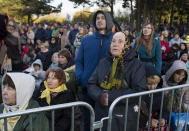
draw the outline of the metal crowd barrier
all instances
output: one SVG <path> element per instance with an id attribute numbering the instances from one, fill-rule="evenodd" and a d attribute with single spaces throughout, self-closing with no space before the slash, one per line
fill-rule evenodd
<path id="1" fill-rule="evenodd" d="M 36 108 L 30 109 L 23 111 L 14 112 L 2 114 L 0 114 L 0 119 L 4 119 L 4 130 L 7 131 L 7 118 L 17 116 L 21 116 L 23 115 L 35 113 L 47 111 L 52 111 L 52 118 L 54 118 L 54 114 L 55 110 L 59 109 L 72 108 L 72 112 L 71 117 L 72 117 L 71 122 L 71 131 L 74 131 L 74 107 L 78 106 L 82 106 L 87 108 L 90 112 L 90 131 L 95 131 L 93 130 L 98 129 L 101 131 L 103 127 L 103 122 L 106 120 L 108 120 L 107 131 L 111 131 L 112 121 L 113 117 L 112 117 L 114 109 L 119 102 L 123 100 L 125 100 L 125 114 L 127 115 L 124 115 L 124 126 L 123 131 L 126 131 L 127 125 L 127 119 L 129 98 L 138 97 L 139 101 L 138 106 L 139 104 L 139 108 L 136 125 L 137 127 L 137 131 L 139 131 L 139 124 L 140 112 L 141 106 L 142 96 L 146 95 L 150 95 L 151 96 L 150 100 L 150 104 L 149 115 L 150 113 L 151 115 L 153 100 L 153 94 L 156 93 L 161 92 L 161 99 L 160 116 L 159 121 L 162 117 L 163 101 L 165 93 L 165 92 L 170 91 L 172 92 L 171 103 L 171 110 L 169 113 L 169 119 L 167 125 L 168 123 L 168 130 L 170 130 L 171 117 L 173 101 L 174 97 L 173 95 L 175 91 L 175 90 L 180 89 L 187 87 L 189 87 L 189 84 L 186 84 L 182 85 L 171 87 L 164 88 L 153 90 L 136 93 L 121 96 L 114 100 L 114 101 L 110 106 L 108 116 L 101 119 L 101 121 L 96 121 L 95 123 L 95 114 L 93 109 L 88 103 L 82 102 L 75 102 L 63 104 L 56 105 L 43 107 Z M 180 99 L 179 108 L 179 114 L 177 124 L 177 129 L 179 126 L 179 122 L 181 110 L 182 98 L 184 91 L 183 93 L 183 89 L 182 92 Z M 187 113 L 186 111 L 187 116 L 185 121 L 185 125 L 187 123 L 188 117 L 189 107 L 189 103 L 187 107 Z M 34 131 L 32 129 L 32 118 L 30 121 L 30 131 Z M 54 119 L 52 119 L 52 131 L 54 131 Z M 150 131 L 150 124 L 148 124 L 148 131 Z M 148 121 L 152 121 L 151 120 L 150 114 L 148 120 Z M 158 130 L 159 131 L 160 131 L 160 125 L 159 123 Z M 186 131 L 186 126 L 184 127 L 184 131 Z"/>
<path id="2" fill-rule="evenodd" d="M 54 111 L 58 109 L 72 108 L 72 112 L 71 117 L 72 117 L 71 122 L 71 131 L 74 131 L 74 107 L 76 106 L 80 106 L 85 107 L 89 110 L 91 115 L 90 116 L 90 131 L 94 131 L 94 126 L 92 125 L 96 122 L 94 122 L 95 118 L 95 114 L 93 108 L 88 104 L 84 102 L 71 102 L 73 103 L 69 103 L 56 105 L 43 107 L 30 109 L 22 111 L 7 113 L 4 114 L 0 114 L 0 119 L 4 119 L 4 130 L 7 131 L 7 118 L 17 116 L 21 116 L 23 115 L 35 113 L 47 111 L 52 111 L 52 124 L 51 122 L 52 126 L 52 131 L 56 130 L 54 128 Z M 34 131 L 32 129 L 32 119 L 30 119 L 30 131 Z"/>
<path id="3" fill-rule="evenodd" d="M 139 131 L 139 120 L 140 116 L 141 102 L 142 96 L 147 95 L 151 95 L 151 96 L 149 113 L 150 115 L 152 110 L 153 94 L 156 93 L 161 92 L 161 103 L 160 112 L 160 116 L 159 121 L 162 117 L 163 100 L 164 98 L 165 92 L 170 91 L 172 92 L 171 101 L 171 108 L 170 106 L 171 111 L 169 113 L 169 119 L 167 125 L 168 123 L 168 130 L 170 130 L 171 116 L 173 105 L 173 101 L 174 97 L 173 95 L 175 91 L 176 90 L 178 89 L 184 89 L 182 88 L 189 87 L 189 84 L 186 84 L 182 85 L 171 87 L 164 88 L 153 90 L 142 92 L 130 94 L 118 97 L 111 105 L 109 109 L 109 112 L 108 117 L 102 119 L 108 119 L 108 122 L 107 131 L 111 131 L 112 126 L 112 122 L 113 116 L 112 118 L 113 112 L 113 111 L 116 106 L 120 101 L 125 100 L 125 113 L 126 115 L 124 117 L 124 127 L 123 131 L 126 131 L 127 126 L 127 122 L 128 106 L 129 98 L 138 97 L 139 97 L 139 101 L 138 106 L 139 104 L 139 109 L 137 119 L 137 131 Z M 182 93 L 180 97 L 179 110 L 178 120 L 177 123 L 177 128 L 176 130 L 178 131 L 180 117 L 181 109 L 182 100 L 184 92 L 183 90 L 182 91 Z M 189 106 L 189 104 L 188 103 L 187 109 L 185 123 L 184 131 L 186 131 L 186 126 L 188 118 Z M 151 116 L 149 115 L 148 122 L 151 121 Z M 150 131 L 150 124 L 148 124 L 148 131 Z M 158 130 L 159 131 L 160 131 L 160 125 L 159 123 Z"/>

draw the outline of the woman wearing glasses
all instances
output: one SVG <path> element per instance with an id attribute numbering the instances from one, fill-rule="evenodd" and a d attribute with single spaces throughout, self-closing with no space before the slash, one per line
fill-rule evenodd
<path id="1" fill-rule="evenodd" d="M 10 59 L 12 61 L 8 64 L 12 63 L 12 71 L 20 71 L 22 67 L 21 62 L 21 51 L 20 40 L 20 36 L 17 30 L 16 29 L 16 23 L 13 19 L 9 19 L 6 27 L 7 33 L 7 35 L 4 40 L 5 42 L 5 44 L 7 48 L 6 55 L 5 54 L 6 58 L 6 59 Z M 9 68 L 9 71 L 11 71 L 11 68 Z"/>
<path id="2" fill-rule="evenodd" d="M 161 46 L 160 41 L 154 38 L 154 35 L 155 31 L 153 25 L 149 23 L 145 24 L 144 24 L 143 28 L 134 45 L 134 47 L 138 53 L 138 57 L 142 62 L 145 65 L 151 66 L 151 65 L 155 67 L 158 72 L 161 73 L 162 60 L 161 51 Z"/>

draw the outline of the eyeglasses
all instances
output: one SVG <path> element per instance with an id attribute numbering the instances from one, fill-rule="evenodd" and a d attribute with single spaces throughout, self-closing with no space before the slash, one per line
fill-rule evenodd
<path id="1" fill-rule="evenodd" d="M 153 29 L 150 27 L 143 27 L 143 29 Z"/>

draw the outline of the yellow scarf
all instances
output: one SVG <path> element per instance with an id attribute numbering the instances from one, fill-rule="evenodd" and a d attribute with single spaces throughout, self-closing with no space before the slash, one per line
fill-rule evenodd
<path id="1" fill-rule="evenodd" d="M 8 131 L 13 131 L 14 128 L 16 124 L 20 118 L 22 116 L 17 116 L 13 117 L 7 118 L 7 127 Z M 1 119 L 0 122 L 0 130 L 3 131 L 4 131 L 4 119 Z M 23 110 L 25 110 L 28 106 L 28 102 L 24 107 L 18 110 L 18 111 Z M 7 111 L 4 107 L 3 114 L 6 113 L 7 113 Z"/>
<path id="2" fill-rule="evenodd" d="M 56 92 L 57 93 L 67 90 L 67 88 L 65 84 L 63 84 L 57 87 L 58 88 L 54 88 L 52 89 L 48 88 L 47 82 L 45 80 L 44 83 L 46 89 L 42 92 L 42 93 L 40 97 L 42 100 L 42 98 L 46 98 L 46 103 L 47 101 L 48 105 L 50 105 L 50 101 L 51 97 L 50 96 L 50 92 Z"/>

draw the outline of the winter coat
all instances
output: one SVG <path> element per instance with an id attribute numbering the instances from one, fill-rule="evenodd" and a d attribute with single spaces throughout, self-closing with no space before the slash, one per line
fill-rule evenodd
<path id="1" fill-rule="evenodd" d="M 141 110 L 140 119 L 140 128 L 145 128 L 149 118 L 149 111 L 150 109 L 151 95 L 150 94 L 142 96 Z M 153 117 L 153 119 L 155 119 L 159 120 L 160 114 L 161 103 L 162 93 L 160 92 L 156 93 L 153 94 L 152 109 L 151 114 Z M 146 69 L 146 77 L 149 77 L 155 75 L 159 76 L 161 78 L 160 74 L 159 74 L 155 68 L 151 66 L 147 66 Z M 166 106 L 165 100 L 163 100 L 162 117 L 160 117 L 166 120 L 168 115 L 168 114 Z M 161 79 L 156 89 L 158 89 L 162 88 L 163 80 Z"/>
<path id="2" fill-rule="evenodd" d="M 15 33 L 10 34 L 12 33 L 8 33 L 4 40 L 5 40 L 5 42 L 7 49 L 6 53 L 7 53 L 8 58 L 10 58 L 12 62 L 12 71 L 18 71 L 22 70 L 21 52 L 20 36 L 19 36 L 18 32 L 13 32 Z"/>
<path id="3" fill-rule="evenodd" d="M 61 41 L 60 39 L 61 43 L 61 49 L 63 49 L 66 45 L 70 45 L 68 38 L 67 32 L 64 32 L 62 36 L 61 37 Z"/>
<path id="4" fill-rule="evenodd" d="M 27 36 L 26 38 L 25 34 L 21 34 L 20 37 L 20 39 L 21 45 L 25 45 L 27 40 Z"/>
<path id="5" fill-rule="evenodd" d="M 71 57 L 67 64 L 63 65 L 59 63 L 58 66 L 59 67 L 63 69 L 64 70 L 74 65 L 75 63 L 73 59 Z"/>
<path id="6" fill-rule="evenodd" d="M 49 51 L 45 52 L 38 52 L 36 58 L 36 59 L 40 59 L 42 63 L 44 71 L 45 70 L 46 71 L 49 67 L 51 63 L 52 53 Z"/>
<path id="7" fill-rule="evenodd" d="M 57 43 L 52 44 L 51 42 L 49 46 L 49 52 L 50 50 L 52 54 L 56 52 L 59 52 L 60 48 L 61 50 L 61 45 L 60 44 L 56 42 Z"/>
<path id="8" fill-rule="evenodd" d="M 166 60 L 167 54 L 168 53 L 170 49 L 168 43 L 163 40 L 162 42 L 161 40 L 161 46 L 162 56 L 162 60 Z"/>
<path id="9" fill-rule="evenodd" d="M 179 44 L 183 42 L 183 39 L 179 38 L 177 41 L 176 38 L 172 38 L 169 43 L 169 45 L 171 48 L 173 44 L 177 44 L 179 46 L 181 45 Z"/>
<path id="10" fill-rule="evenodd" d="M 100 60 L 101 59 L 106 57 L 109 50 L 111 41 L 113 36 L 113 34 L 111 31 L 113 24 L 111 16 L 106 12 L 100 11 L 101 12 L 105 15 L 107 28 L 106 34 L 104 35 L 97 32 L 92 35 L 87 36 L 82 39 L 78 54 L 77 53 L 76 62 L 76 78 L 83 88 L 86 88 L 87 83 L 89 78 L 92 74 Z M 95 21 L 96 21 L 96 17 L 98 12 L 94 15 L 93 22 L 93 24 L 96 29 L 97 29 Z"/>
<path id="11" fill-rule="evenodd" d="M 58 27 L 57 29 L 53 29 L 52 32 L 51 36 L 54 37 L 56 37 L 57 33 L 58 35 L 59 29 Z"/>
<path id="12" fill-rule="evenodd" d="M 55 131 L 70 131 L 71 129 L 71 115 L 72 111 L 71 108 L 65 108 L 67 109 L 63 109 L 55 110 L 55 117 L 54 121 L 55 123 L 54 128 L 55 126 Z M 70 90 L 66 90 L 66 91 L 59 92 L 57 95 L 52 98 L 52 96 L 51 95 L 51 100 L 50 105 L 55 105 L 67 103 L 74 102 L 76 101 L 76 99 L 72 92 Z M 42 84 L 41 88 L 37 91 L 35 91 L 34 96 L 35 100 L 36 98 L 40 105 L 41 106 L 49 106 L 47 102 L 46 103 L 46 98 L 41 99 L 40 97 L 43 90 L 45 90 L 44 84 Z M 81 117 L 80 109 L 77 107 L 76 106 L 74 112 L 75 110 L 74 116 L 75 120 L 74 131 L 80 131 Z M 52 118 L 51 112 L 47 112 L 46 115 L 50 122 L 51 124 Z"/>
<path id="13" fill-rule="evenodd" d="M 188 60 L 186 64 L 187 70 L 187 74 L 189 74 L 189 62 Z M 187 84 L 189 81 L 189 76 L 187 79 Z"/>
<path id="14" fill-rule="evenodd" d="M 104 91 L 103 87 L 98 86 L 101 84 L 105 77 L 109 72 L 112 67 L 113 62 L 113 58 L 108 56 L 107 58 L 101 60 L 90 78 L 88 82 L 87 91 L 87 92 L 91 99 L 95 100 L 95 108 L 96 120 L 101 120 L 101 118 L 108 116 L 109 107 L 113 101 L 117 98 L 123 95 L 125 95 L 140 92 L 146 90 L 146 81 L 145 70 L 144 66 L 140 61 L 136 59 L 136 54 L 135 52 L 132 48 L 124 59 L 124 70 L 123 75 L 126 86 L 116 90 L 108 90 L 108 104 L 109 106 L 102 106 L 99 102 L 100 96 Z M 119 131 L 123 130 L 124 120 L 124 115 L 125 105 L 124 100 L 117 104 L 116 108 L 114 109 L 113 116 L 112 131 Z M 136 128 L 137 114 L 139 113 L 134 111 L 134 106 L 138 105 L 138 98 L 131 98 L 129 99 L 128 112 L 128 117 L 127 129 L 128 131 L 132 131 L 136 130 Z M 103 131 L 107 128 L 105 123 L 103 130 Z"/>
<path id="15" fill-rule="evenodd" d="M 149 56 L 147 53 L 147 49 L 142 43 L 138 51 L 138 55 L 139 59 L 155 59 L 152 61 L 148 62 L 142 61 L 143 64 L 147 66 L 155 66 L 155 67 L 159 73 L 161 73 L 162 59 L 161 45 L 159 40 L 155 39 L 153 41 L 153 47 L 151 51 L 151 55 Z M 137 41 L 136 39 L 134 46 L 135 49 L 136 47 L 136 45 Z"/>
<path id="16" fill-rule="evenodd" d="M 76 34 L 80 31 L 78 29 L 74 29 L 70 31 L 68 38 L 71 45 L 73 45 L 76 37 Z"/>
<path id="17" fill-rule="evenodd" d="M 7 48 L 7 53 L 8 57 L 12 59 L 13 60 L 20 60 L 21 58 L 21 51 L 20 38 L 19 34 L 16 32 L 15 31 L 15 35 L 13 35 L 9 33 L 7 35 L 5 39 L 5 41 Z"/>
<path id="18" fill-rule="evenodd" d="M 82 36 L 78 33 L 77 33 L 74 43 L 74 47 L 76 48 L 75 53 L 75 55 L 76 57 L 79 50 L 81 43 Z"/>
<path id="19" fill-rule="evenodd" d="M 40 112 L 38 113 L 34 113 L 27 115 L 22 115 L 16 124 L 13 131 L 29 131 L 30 129 L 30 116 L 32 119 L 32 125 L 33 131 L 49 131 L 49 122 L 47 118 L 44 113 L 45 112 Z M 29 102 L 27 109 L 38 108 L 39 106 L 38 102 L 35 102 L 37 101 L 31 99 Z M 2 103 L 0 106 L 0 113 L 3 113 L 4 107 Z"/>
<path id="20" fill-rule="evenodd" d="M 163 88 L 168 87 L 169 87 L 168 82 L 171 77 L 174 73 L 176 71 L 180 69 L 182 69 L 186 71 L 187 73 L 187 68 L 185 63 L 184 62 L 180 60 L 176 60 L 170 68 L 166 73 L 166 74 L 162 76 L 163 82 Z M 189 102 L 189 87 L 184 87 L 186 88 L 182 88 L 180 91 L 184 90 L 182 91 L 184 91 L 183 100 L 183 105 L 186 109 Z M 189 75 L 187 75 L 183 82 L 184 83 L 188 82 L 187 81 L 187 76 Z M 175 103 L 178 104 L 177 106 L 179 106 L 179 104 L 180 103 Z M 181 85 L 179 82 L 178 85 Z M 167 91 L 166 93 L 168 93 Z"/>
<path id="21" fill-rule="evenodd" d="M 44 41 L 46 37 L 45 31 L 42 27 L 41 29 L 37 29 L 35 36 L 35 40 L 39 40 Z"/>
<path id="22" fill-rule="evenodd" d="M 27 66 L 30 66 L 34 61 L 36 57 L 36 54 L 32 55 L 34 56 L 28 56 L 26 53 L 23 58 L 23 64 Z"/>
<path id="23" fill-rule="evenodd" d="M 51 30 L 47 29 L 45 30 L 46 36 L 50 41 L 51 38 L 52 30 L 50 29 Z"/>
<path id="24" fill-rule="evenodd" d="M 33 31 L 29 33 L 28 31 L 27 35 L 28 39 L 30 39 L 33 46 L 34 42 L 35 35 Z"/>
<path id="25" fill-rule="evenodd" d="M 31 75 L 35 78 L 35 87 L 38 88 L 39 88 L 41 83 L 45 80 L 45 76 L 46 74 L 44 70 L 43 72 L 43 67 L 42 63 L 40 59 L 38 59 L 34 61 L 30 67 L 23 71 L 26 73 L 29 73 Z M 35 71 L 34 68 L 34 64 L 36 64 L 40 65 L 40 70 L 39 71 Z"/>
<path id="26" fill-rule="evenodd" d="M 35 82 L 34 78 L 30 75 L 23 73 L 15 72 L 17 73 L 9 73 L 5 74 L 8 75 L 14 84 L 15 85 L 16 95 L 16 104 L 14 105 L 7 105 L 3 98 L 3 106 L 1 106 L 0 111 L 1 113 L 4 112 L 4 108 L 5 110 L 5 112 L 13 112 L 20 111 L 33 108 L 38 108 L 39 106 L 37 102 L 31 99 L 35 88 Z M 30 115 L 32 119 L 33 126 L 32 126 L 34 131 L 39 131 L 46 130 L 48 131 L 48 121 L 44 114 L 42 113 L 33 113 L 29 115 L 24 115 L 20 117 L 21 118 L 16 117 L 12 120 L 7 120 L 8 124 L 7 122 L 8 128 L 9 130 L 14 129 L 13 131 L 27 131 L 31 128 L 29 123 L 30 121 Z M 0 124 L 3 125 L 4 123 L 4 121 L 0 120 Z M 2 81 L 4 81 L 4 76 Z M 2 129 L 2 125 L 0 128 L 1 129 Z"/>

